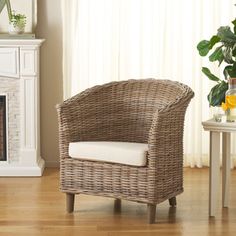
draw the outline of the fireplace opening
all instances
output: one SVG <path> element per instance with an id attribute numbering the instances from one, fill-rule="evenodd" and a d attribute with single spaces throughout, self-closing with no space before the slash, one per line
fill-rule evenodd
<path id="1" fill-rule="evenodd" d="M 6 96 L 0 95 L 0 161 L 6 161 L 7 159 L 7 143 L 6 126 Z"/>

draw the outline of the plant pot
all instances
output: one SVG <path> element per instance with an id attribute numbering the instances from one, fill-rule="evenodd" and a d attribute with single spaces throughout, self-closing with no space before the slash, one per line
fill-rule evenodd
<path id="1" fill-rule="evenodd" d="M 221 106 L 214 106 L 216 107 L 211 106 L 210 108 L 211 112 L 211 115 L 216 122 L 226 122 L 227 119 L 225 118 L 227 117 L 225 112 L 222 108 Z"/>
<path id="2" fill-rule="evenodd" d="M 12 22 L 9 24 L 9 34 L 14 35 L 20 34 L 24 33 L 24 27 L 21 27 Z"/>

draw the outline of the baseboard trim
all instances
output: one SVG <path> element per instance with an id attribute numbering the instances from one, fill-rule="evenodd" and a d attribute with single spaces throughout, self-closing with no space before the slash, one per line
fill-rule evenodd
<path id="1" fill-rule="evenodd" d="M 43 159 L 41 159 L 36 166 L 29 166 L 11 165 L 11 164 L 3 166 L 0 166 L 0 176 L 3 177 L 19 177 L 42 176 L 45 167 L 45 163 Z"/>

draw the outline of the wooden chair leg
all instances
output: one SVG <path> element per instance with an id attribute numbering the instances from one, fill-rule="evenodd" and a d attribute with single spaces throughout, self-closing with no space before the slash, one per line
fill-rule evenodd
<path id="1" fill-rule="evenodd" d="M 171 206 L 173 207 L 177 205 L 176 198 L 177 197 L 173 197 L 169 199 L 169 202 L 170 206 Z"/>
<path id="2" fill-rule="evenodd" d="M 120 212 L 121 210 L 121 199 L 115 199 L 114 204 L 114 212 Z"/>
<path id="3" fill-rule="evenodd" d="M 74 202 L 75 194 L 67 193 L 66 193 L 66 209 L 68 213 L 72 213 L 74 210 Z"/>
<path id="4" fill-rule="evenodd" d="M 147 204 L 148 214 L 148 222 L 149 224 L 153 224 L 155 222 L 156 214 L 156 205 L 151 204 Z"/>

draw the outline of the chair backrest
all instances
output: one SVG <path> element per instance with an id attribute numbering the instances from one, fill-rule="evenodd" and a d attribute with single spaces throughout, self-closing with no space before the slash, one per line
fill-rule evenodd
<path id="1" fill-rule="evenodd" d="M 74 103 L 76 100 L 79 110 L 73 109 L 74 114 L 70 114 L 76 117 L 74 120 L 80 127 L 77 139 L 71 141 L 78 141 L 78 139 L 84 141 L 115 141 L 134 142 L 147 143 L 149 131 L 152 123 L 154 113 L 157 109 L 165 106 L 174 101 L 189 89 L 189 87 L 177 82 L 166 80 L 145 79 L 141 80 L 131 80 L 111 83 L 91 88 L 74 97 Z"/>

